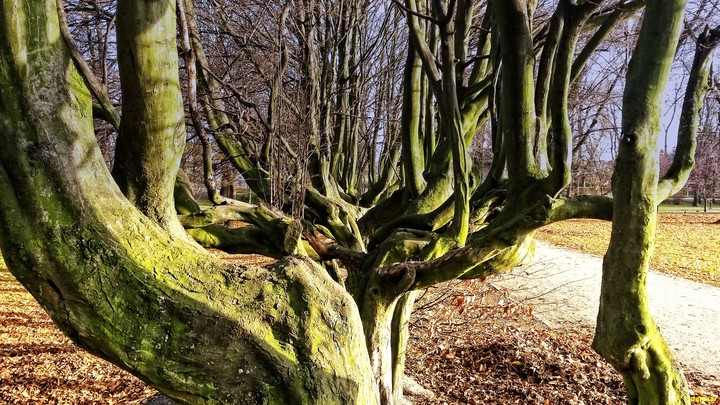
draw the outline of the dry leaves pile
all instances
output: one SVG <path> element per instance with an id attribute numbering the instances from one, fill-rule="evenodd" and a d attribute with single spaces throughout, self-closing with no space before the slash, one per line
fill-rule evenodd
<path id="1" fill-rule="evenodd" d="M 411 338 L 407 364 L 409 375 L 436 394 L 437 398 L 418 402 L 428 404 L 576 404 L 580 403 L 612 404 L 625 402 L 620 377 L 590 349 L 590 337 L 580 331 L 561 331 L 551 329 L 532 318 L 532 309 L 514 303 L 503 293 L 488 287 L 481 281 L 447 283 L 432 289 L 420 299 L 411 323 Z M 143 404 L 157 393 L 131 375 L 104 361 L 87 354 L 76 347 L 56 329 L 46 314 L 14 278 L 0 266 L 0 404 Z M 273 260 L 261 257 L 247 257 L 248 262 L 265 263 Z M 233 255 L 224 258 L 243 263 L 243 256 Z"/>
<path id="2" fill-rule="evenodd" d="M 411 345 L 408 358 L 408 373 L 422 385 L 436 393 L 438 398 L 419 403 L 463 404 L 576 404 L 580 403 L 613 404 L 626 402 L 621 379 L 590 347 L 590 337 L 577 331 L 560 331 L 551 329 L 533 318 L 531 309 L 512 302 L 505 294 L 476 282 L 455 282 L 435 288 L 429 295 L 441 294 L 445 298 L 434 306 L 425 306 L 421 301 L 411 324 Z"/>
<path id="3" fill-rule="evenodd" d="M 693 213 L 689 214 L 671 213 L 660 213 L 657 228 L 656 245 L 651 264 L 653 268 L 666 273 L 720 287 L 720 222 L 720 214 Z M 554 244 L 597 255 L 604 255 L 609 243 L 611 224 L 605 221 L 582 219 L 575 219 L 553 224 L 539 230 L 537 234 L 538 238 Z"/>
<path id="4" fill-rule="evenodd" d="M 420 301 L 411 321 L 411 344 L 408 350 L 407 374 L 437 395 L 435 399 L 424 399 L 416 403 L 423 404 L 617 404 L 627 403 L 620 375 L 591 349 L 590 331 L 553 329 L 531 317 L 532 309 L 513 302 L 503 293 L 478 281 L 448 283 L 431 289 L 429 294 Z M 696 395 L 719 396 L 710 394 L 712 388 L 704 385 L 703 377 L 685 373 Z"/>

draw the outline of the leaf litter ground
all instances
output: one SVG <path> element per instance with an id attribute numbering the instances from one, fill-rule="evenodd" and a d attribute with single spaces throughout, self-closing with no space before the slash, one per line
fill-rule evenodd
<path id="1" fill-rule="evenodd" d="M 627 403 L 621 378 L 591 347 L 592 337 L 587 329 L 550 328 L 532 316 L 532 308 L 513 302 L 508 294 L 480 281 L 456 281 L 432 288 L 418 304 L 411 323 L 411 344 L 408 350 L 408 374 L 422 385 L 435 393 L 436 398 L 417 401 L 421 404 L 622 404 Z M 704 376 L 686 374 L 693 394 L 698 398 L 718 398 L 718 394 L 704 380 Z"/>
<path id="2" fill-rule="evenodd" d="M 447 283 L 430 289 L 420 298 L 411 322 L 411 338 L 407 364 L 407 374 L 436 395 L 433 399 L 415 399 L 417 404 L 618 404 L 626 402 L 620 378 L 590 347 L 591 338 L 585 331 L 552 329 L 532 318 L 532 309 L 515 303 L 505 294 L 480 281 Z M 0 269 L 0 404 L 144 404 L 157 395 L 156 391 L 128 373 L 79 349 L 57 329 L 42 309 L 6 269 Z M 262 265 L 271 261 L 261 256 L 229 255 L 225 259 Z M 701 387 L 701 382 L 689 375 L 691 386 Z M 696 387 L 697 393 L 710 394 Z"/>
<path id="3" fill-rule="evenodd" d="M 652 260 L 651 266 L 658 271 L 720 287 L 720 217 L 718 213 L 660 213 L 657 226 L 656 245 Z M 596 255 L 604 255 L 608 246 L 611 230 L 611 222 L 586 219 L 576 219 L 552 224 L 539 230 L 537 236 L 555 245 L 562 246 Z"/>

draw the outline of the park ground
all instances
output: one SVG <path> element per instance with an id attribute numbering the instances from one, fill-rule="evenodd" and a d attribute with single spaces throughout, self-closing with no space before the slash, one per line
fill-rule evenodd
<path id="1" fill-rule="evenodd" d="M 657 227 L 656 246 L 653 254 L 651 267 L 661 272 L 720 287 L 720 221 L 720 212 L 685 212 L 683 208 L 668 206 L 662 207 Z M 553 224 L 538 231 L 538 238 L 554 245 L 561 246 L 591 254 L 602 256 L 607 249 L 612 225 L 606 221 L 582 219 L 576 219 Z"/>
<path id="2" fill-rule="evenodd" d="M 625 402 L 621 379 L 590 347 L 591 333 L 585 328 L 551 328 L 534 317 L 532 307 L 515 302 L 506 291 L 500 291 L 483 281 L 450 282 L 429 290 L 421 297 L 411 325 L 411 347 L 408 357 L 408 375 L 435 394 L 434 398 L 416 401 L 425 404 L 612 404 Z M 124 371 L 77 348 L 57 330 L 44 312 L 6 269 L 0 267 L 0 404 L 143 404 L 156 395 L 155 391 Z M 720 267 L 717 256 L 720 237 L 720 214 L 698 214 L 663 213 L 658 228 L 658 243 L 653 266 L 659 270 L 720 287 Z M 539 238 L 557 244 L 595 254 L 604 254 L 610 230 L 609 224 L 598 221 L 577 220 L 551 226 L 539 232 Z M 720 392 L 713 392 L 701 375 L 690 372 L 687 376 L 696 399 L 717 399 Z M 261 258 L 251 257 L 243 260 L 261 261 Z"/>

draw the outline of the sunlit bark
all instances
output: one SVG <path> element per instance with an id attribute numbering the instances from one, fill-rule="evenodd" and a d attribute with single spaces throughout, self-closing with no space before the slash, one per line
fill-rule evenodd
<path id="1" fill-rule="evenodd" d="M 243 8 L 229 0 L 196 6 L 192 1 L 120 1 L 118 5 L 118 50 L 123 104 L 113 182 L 99 158 L 92 134 L 91 93 L 107 120 L 118 127 L 109 98 L 82 62 L 49 2 L 9 2 L 2 7 L 0 53 L 0 179 L 3 232 L 0 237 L 10 268 L 77 343 L 135 373 L 172 397 L 185 402 L 400 403 L 410 314 L 418 290 L 446 281 L 491 276 L 532 260 L 535 229 L 570 218 L 619 219 L 606 263 L 596 347 L 625 375 L 631 399 L 643 403 L 682 397 L 683 382 L 646 311 L 643 285 L 657 203 L 684 183 L 691 168 L 697 115 L 706 90 L 707 60 L 717 42 L 717 31 L 704 34 L 690 79 L 675 164 L 662 180 L 655 166 L 658 101 L 673 56 L 682 6 L 680 0 L 651 2 L 627 80 L 622 144 L 612 196 L 562 197 L 572 175 L 572 151 L 587 140 L 574 141 L 570 115 L 573 82 L 582 80 L 583 67 L 616 25 L 642 8 L 644 1 L 612 3 L 561 0 L 547 21 L 536 16 L 538 1 L 394 1 L 392 7 L 367 0 L 340 2 L 310 0 Z M 191 180 L 177 168 L 187 133 L 181 95 L 185 96 L 193 131 L 203 148 L 204 181 L 212 207 L 204 210 L 192 194 Z M 219 197 L 211 173 L 220 160 L 230 162 L 252 190 L 252 204 Z M 228 265 L 208 255 L 197 243 L 230 251 L 261 253 L 281 260 L 265 269 Z M 479 165 L 470 158 L 474 137 L 488 123 L 493 162 Z M 178 76 L 177 33 L 186 66 Z M 225 227 L 241 220 L 247 227 Z"/>

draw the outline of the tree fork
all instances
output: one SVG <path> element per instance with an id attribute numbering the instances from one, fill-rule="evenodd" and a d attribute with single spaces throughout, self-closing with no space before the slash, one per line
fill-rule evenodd
<path id="1" fill-rule="evenodd" d="M 244 267 L 221 262 L 197 246 L 170 235 L 135 209 L 113 184 L 93 134 L 90 95 L 73 65 L 64 44 L 59 39 L 55 0 L 25 2 L 11 0 L 0 6 L 0 144 L 0 206 L 5 214 L 0 217 L 0 246 L 10 270 L 44 307 L 60 328 L 82 347 L 130 371 L 180 403 L 375 403 L 375 392 L 367 352 L 362 340 L 361 320 L 350 296 L 328 277 L 326 271 L 309 261 L 292 257 L 270 268 Z"/>

